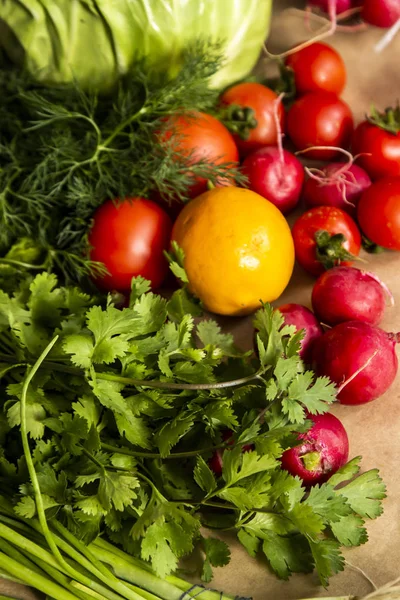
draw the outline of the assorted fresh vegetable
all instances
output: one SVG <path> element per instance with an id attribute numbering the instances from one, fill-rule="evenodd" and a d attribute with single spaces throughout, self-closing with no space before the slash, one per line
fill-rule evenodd
<path id="1" fill-rule="evenodd" d="M 248 54 L 231 33 L 237 26 L 241 2 L 230 9 L 224 42 L 199 41 L 196 34 L 224 5 L 220 0 L 187 27 L 192 2 L 139 2 L 134 16 L 122 0 L 111 9 L 76 0 L 73 14 L 58 0 L 50 11 L 65 10 L 54 32 L 49 25 L 46 2 L 38 1 L 36 17 L 6 0 L 0 8 L 0 18 L 11 34 L 1 44 L 7 64 L 0 72 L 0 399 L 0 574 L 35 587 L 55 600 L 167 600 L 231 598 L 173 576 L 181 559 L 199 551 L 203 559 L 202 581 L 210 582 L 215 568 L 230 562 L 229 531 L 253 557 L 262 555 L 279 578 L 316 571 L 323 585 L 345 566 L 341 548 L 366 542 L 365 520 L 379 516 L 386 489 L 376 469 L 360 474 L 359 457 L 348 462 L 349 440 L 343 424 L 328 411 L 332 403 L 363 404 L 383 396 L 396 378 L 398 334 L 378 329 L 388 301 L 395 302 L 386 286 L 373 274 L 350 266 L 359 256 L 362 244 L 400 250 L 400 178 L 399 108 L 375 111 L 354 131 L 351 110 L 339 96 L 346 83 L 346 67 L 337 51 L 318 41 L 290 54 L 280 72 L 295 84 L 285 96 L 282 78 L 274 91 L 259 81 L 241 79 L 254 61 L 269 18 L 270 2 L 250 1 L 241 35 L 248 39 Z M 204 317 L 202 310 L 237 317 L 254 313 L 254 351 L 242 352 L 216 322 Z M 273 308 L 291 279 L 295 259 L 306 271 L 317 277 L 311 297 L 312 309 L 293 303 Z M 104 42 L 104 54 L 96 61 L 91 53 L 75 64 L 87 40 Z M 92 31 L 66 53 L 62 41 L 69 30 Z M 296 218 L 291 232 L 285 216 L 302 202 L 310 209 Z M 14 68 L 16 38 L 24 50 L 25 72 Z M 316 167 L 303 166 L 309 159 L 332 160 L 344 154 L 347 159 Z M 345 14 L 360 2 L 337 2 L 336 10 Z M 304 161 L 282 146 L 286 134 Z M 41 47 L 26 42 L 40 30 Z M 165 285 L 170 288 L 166 298 L 153 292 Z M 309 2 L 331 12 L 333 3 Z M 131 53 L 140 42 L 145 58 Z M 164 40 L 172 13 L 175 25 Z"/>
<path id="2" fill-rule="evenodd" d="M 33 10 L 31 0 L 22 0 L 16 4 L 14 0 L 2 0 L 0 8 L 0 18 L 7 33 L 1 36 L 0 49 L 12 62 L 24 67 L 36 78 L 51 84 L 78 82 L 81 88 L 107 92 L 134 66 L 138 55 L 146 57 L 151 67 L 165 73 L 169 78 L 176 75 L 182 64 L 182 55 L 188 45 L 207 33 L 214 43 L 223 41 L 222 51 L 225 59 L 213 75 L 212 84 L 216 87 L 227 85 L 247 75 L 257 61 L 268 31 L 273 0 L 236 0 L 233 4 L 228 0 L 136 0 L 133 8 L 131 0 L 115 0 L 111 3 L 97 0 L 52 0 L 51 5 L 45 0 L 35 0 Z"/>
<path id="3" fill-rule="evenodd" d="M 321 206 L 311 209 L 302 214 L 296 221 L 293 227 L 292 232 L 295 247 L 296 259 L 303 268 L 310 273 L 317 276 L 323 273 L 325 269 L 331 268 L 339 264 L 350 265 L 358 256 L 361 249 L 361 236 L 356 223 L 347 213 L 338 208 L 330 206 Z"/>
<path id="4" fill-rule="evenodd" d="M 327 44 L 320 42 L 316 42 L 294 53 L 290 54 L 286 59 L 286 66 L 293 70 L 296 89 L 297 94 L 301 95 L 306 93 L 320 91 L 330 92 L 340 95 L 344 88 L 346 83 L 346 70 L 344 62 L 342 58 L 336 50 Z"/>
<path id="5" fill-rule="evenodd" d="M 336 398 L 343 404 L 353 405 L 366 403 L 377 399 L 387 391 L 395 379 L 398 368 L 398 360 L 396 354 L 397 334 L 388 333 L 379 328 L 362 321 L 346 321 L 325 332 L 323 336 L 315 342 L 313 356 L 313 367 L 319 375 L 328 377 L 340 387 Z"/>
<path id="6" fill-rule="evenodd" d="M 358 320 L 377 326 L 383 318 L 388 300 L 394 302 L 393 297 L 388 289 L 376 276 L 371 273 L 347 266 L 339 266 L 324 272 L 317 280 L 312 291 L 312 303 L 313 309 L 319 320 L 330 327 L 346 321 Z"/>
<path id="7" fill-rule="evenodd" d="M 351 216 L 355 216 L 356 212 L 356 208 L 362 194 L 371 184 L 371 180 L 366 171 L 356 164 L 352 163 L 337 162 L 326 165 L 320 168 L 308 168 L 307 172 L 309 176 L 303 188 L 303 194 L 305 203 L 309 208 L 320 206 L 333 206 L 348 212 Z"/>
<path id="8" fill-rule="evenodd" d="M 233 114 L 239 122 L 247 117 L 245 113 L 242 117 L 243 107 L 251 110 L 255 121 L 254 126 L 249 130 L 245 136 L 235 135 L 236 142 L 240 151 L 241 155 L 246 156 L 251 152 L 267 146 L 276 145 L 279 133 L 275 117 L 275 111 L 278 110 L 278 121 L 281 132 L 284 127 L 284 121 L 285 115 L 283 107 L 279 102 L 277 110 L 278 97 L 275 92 L 264 85 L 256 82 L 245 82 L 233 86 L 227 89 L 221 96 L 221 103 L 223 107 L 233 107 L 234 111 Z"/>
<path id="9" fill-rule="evenodd" d="M 385 178 L 373 184 L 363 195 L 358 206 L 358 219 L 361 227 L 365 234 L 375 243 L 385 248 L 393 250 L 400 250 L 400 178 Z"/>
<path id="10" fill-rule="evenodd" d="M 270 202 L 250 190 L 232 187 L 209 190 L 186 205 L 178 216 L 173 227 L 172 238 L 184 253 L 182 260 L 185 270 L 184 282 L 189 284 L 189 289 L 202 303 L 207 310 L 224 315 L 238 316 L 253 313 L 261 302 L 272 302 L 280 296 L 288 284 L 292 274 L 294 263 L 294 252 L 293 241 L 288 223 L 279 210 Z"/>
<path id="11" fill-rule="evenodd" d="M 95 211 L 89 236 L 90 254 L 91 260 L 104 264 L 108 273 L 97 277 L 95 281 L 96 285 L 106 291 L 129 292 L 132 278 L 140 275 L 148 279 L 151 283 L 153 288 L 159 288 L 166 278 L 168 271 L 168 264 L 164 252 L 169 248 L 172 226 L 171 220 L 167 214 L 159 205 L 154 202 L 140 198 L 126 198 L 121 202 L 108 200 Z"/>
<path id="12" fill-rule="evenodd" d="M 292 141 L 298 150 L 307 150 L 307 157 L 311 159 L 328 160 L 335 158 L 338 153 L 338 148 L 347 148 L 350 142 L 353 131 L 353 117 L 350 109 L 347 104 L 333 93 L 319 91 L 305 94 L 295 101 L 288 112 L 287 121 L 287 131 Z M 314 148 L 321 146 L 331 148 Z"/>
<path id="13" fill-rule="evenodd" d="M 326 413 L 322 415 L 308 415 L 313 424 L 307 433 L 298 436 L 301 441 L 299 445 L 284 452 L 281 459 L 282 467 L 292 475 L 299 477 L 307 485 L 312 485 L 324 483 L 342 467 L 347 463 L 349 452 L 349 440 L 345 429 L 340 420 L 330 413 Z"/>
<path id="14" fill-rule="evenodd" d="M 266 146 L 246 157 L 242 164 L 242 171 L 248 180 L 248 187 L 252 190 L 271 202 L 284 214 L 291 212 L 297 205 L 300 199 L 304 180 L 304 169 L 298 158 L 292 153 L 285 149 L 274 146 Z"/>
<path id="15" fill-rule="evenodd" d="M 282 315 L 267 304 L 255 313 L 259 359 L 234 347 L 232 336 L 222 333 L 214 321 L 204 320 L 196 325 L 178 290 L 169 301 L 149 291 L 150 283 L 141 278 L 133 279 L 129 308 L 116 309 L 110 297 L 101 305 L 75 288 L 59 288 L 55 276 L 44 273 L 25 283 L 14 297 L 2 292 L 1 313 L 2 416 L 1 420 L 0 534 L 3 554 L 20 563 L 19 555 L 3 543 L 4 539 L 20 547 L 18 532 L 38 528 L 52 544 L 39 558 L 39 568 L 50 553 L 54 569 L 60 560 L 58 552 L 71 552 L 58 540 L 65 537 L 68 547 L 79 544 L 79 560 L 86 544 L 101 562 L 107 554 L 95 552 L 105 538 L 123 547 L 129 554 L 151 565 L 157 576 L 164 579 L 178 566 L 178 560 L 200 543 L 205 555 L 203 578 L 210 581 L 213 567 L 229 562 L 228 546 L 211 535 L 214 528 L 233 532 L 253 557 L 262 552 L 277 575 L 286 580 L 292 572 L 317 571 L 323 584 L 344 566 L 340 545 L 357 545 L 367 539 L 363 521 L 380 515 L 385 489 L 375 469 L 357 476 L 360 460 L 354 459 L 326 483 L 308 492 L 299 479 L 282 471 L 280 458 L 285 450 L 297 445 L 297 435 L 308 431 L 307 415 L 324 414 L 336 397 L 335 384 L 306 370 L 299 356 L 301 334 L 285 324 Z M 159 584 L 152 590 L 145 574 L 130 572 L 138 588 L 138 598 L 146 597 L 141 588 L 160 596 Z M 222 450 L 222 473 L 215 475 L 206 463 L 217 449 Z M 93 563 L 94 573 L 84 561 L 80 583 L 87 587 L 87 569 L 102 583 L 100 562 Z M 63 560 L 59 584 L 70 588 L 73 575 Z M 1 562 L 5 572 L 15 576 L 10 560 Z M 196 597 L 196 587 L 187 592 L 188 597 Z M 211 530 L 203 539 L 201 526 Z M 115 574 L 124 579 L 117 562 Z M 1 524 L 14 529 L 9 535 Z M 368 481 L 368 500 L 364 494 Z"/>

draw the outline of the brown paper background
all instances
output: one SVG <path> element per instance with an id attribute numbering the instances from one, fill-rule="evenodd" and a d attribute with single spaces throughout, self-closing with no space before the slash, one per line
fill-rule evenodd
<path id="1" fill-rule="evenodd" d="M 385 396 L 368 405 L 357 407 L 336 406 L 333 411 L 343 422 L 349 434 L 351 456 L 363 455 L 362 470 L 378 467 L 388 487 L 388 496 L 384 503 L 384 515 L 368 525 L 369 541 L 366 545 L 345 552 L 346 560 L 353 565 L 332 579 L 328 591 L 320 587 L 315 576 L 293 576 L 289 582 L 278 581 L 264 562 L 251 559 L 239 544 L 227 537 L 232 549 L 232 559 L 229 566 L 215 571 L 215 578 L 212 585 L 227 592 L 243 596 L 252 596 L 254 600 L 285 600 L 354 594 L 363 595 L 372 591 L 371 586 L 355 568 L 362 568 L 379 587 L 400 575 L 400 508 L 399 504 L 400 482 L 398 469 L 400 453 L 400 374 L 397 382 Z M 360 121 L 373 102 L 380 109 L 394 103 L 400 96 L 400 34 L 390 47 L 378 55 L 374 51 L 374 45 L 382 35 L 382 30 L 371 28 L 364 32 L 337 34 L 328 41 L 340 51 L 345 60 L 348 72 L 348 83 L 343 97 L 352 107 L 356 122 Z M 271 35 L 268 42 L 269 51 L 278 52 L 284 50 L 308 37 L 302 17 L 284 9 L 295 6 L 295 1 L 275 0 L 275 9 Z M 385 253 L 379 256 L 363 256 L 370 262 L 367 266 L 389 285 L 395 297 L 396 305 L 400 306 L 399 254 Z M 296 267 L 291 283 L 276 305 L 293 302 L 309 305 L 313 279 Z M 252 338 L 251 319 L 226 319 L 222 321 L 223 327 L 233 333 L 239 345 L 249 349 Z M 389 331 L 400 331 L 400 309 L 388 307 L 382 327 Z M 10 592 L 9 584 L 0 581 L 0 594 Z M 263 60 L 258 68 L 269 70 L 269 65 Z M 305 2 L 297 2 L 300 7 Z"/>

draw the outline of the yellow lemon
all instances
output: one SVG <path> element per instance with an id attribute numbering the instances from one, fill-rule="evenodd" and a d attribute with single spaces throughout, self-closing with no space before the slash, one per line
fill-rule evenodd
<path id="1" fill-rule="evenodd" d="M 190 291 L 200 299 L 207 310 L 222 315 L 247 315 L 260 307 L 260 301 L 271 302 L 280 296 L 289 282 L 294 267 L 294 244 L 289 226 L 285 218 L 275 206 L 256 193 L 246 189 L 231 187 L 213 189 L 199 196 L 187 204 L 178 216 L 173 229 L 172 237 L 185 252 L 185 269 L 188 275 Z"/>

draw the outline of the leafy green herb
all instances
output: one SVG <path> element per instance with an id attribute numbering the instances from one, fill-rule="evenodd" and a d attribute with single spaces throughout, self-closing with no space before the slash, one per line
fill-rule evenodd
<path id="1" fill-rule="evenodd" d="M 198 40 L 183 51 L 181 68 L 175 78 L 155 70 L 139 59 L 119 83 L 114 95 L 110 97 L 84 91 L 72 85 L 55 85 L 48 87 L 32 80 L 18 71 L 4 70 L 0 72 L 0 263 L 0 278 L 19 276 L 27 271 L 54 270 L 68 281 L 84 280 L 86 275 L 104 272 L 104 266 L 89 260 L 87 236 L 94 210 L 107 199 L 120 199 L 137 196 L 150 197 L 154 194 L 168 202 L 175 199 L 185 202 L 193 175 L 215 182 L 229 173 L 230 180 L 239 182 L 243 179 L 233 164 L 214 165 L 178 151 L 177 134 L 161 145 L 157 141 L 157 133 L 167 126 L 168 116 L 187 114 L 194 110 L 214 112 L 217 102 L 218 92 L 209 86 L 210 80 L 223 63 L 222 45 Z"/>
<path id="2" fill-rule="evenodd" d="M 149 284 L 140 278 L 133 281 L 130 307 L 119 311 L 110 298 L 102 305 L 74 288 L 59 287 L 55 276 L 43 272 L 12 295 L 0 294 L 1 415 L 0 420 L 0 493 L 11 505 L 11 515 L 35 523 L 38 517 L 50 544 L 52 531 L 44 525 L 46 519 L 88 544 L 102 532 L 133 556 L 132 560 L 147 561 L 162 579 L 176 569 L 179 559 L 200 544 L 205 556 L 203 576 L 208 582 L 212 576 L 212 568 L 228 563 L 230 551 L 218 539 L 201 537 L 200 528 L 215 525 L 235 532 L 252 557 L 262 552 L 277 575 L 285 579 L 292 573 L 316 570 L 324 586 L 330 576 L 344 568 L 340 548 L 366 542 L 365 520 L 378 517 L 386 490 L 376 470 L 359 475 L 359 459 L 354 459 L 326 483 L 307 492 L 298 479 L 281 470 L 279 458 L 286 449 L 296 444 L 297 434 L 307 430 L 306 412 L 323 413 L 335 399 L 335 385 L 306 370 L 298 354 L 300 337 L 293 328 L 284 326 L 282 315 L 265 304 L 253 319 L 258 332 L 260 359 L 236 349 L 232 338 L 209 319 L 196 324 L 189 312 L 178 320 L 176 312 L 169 316 L 174 297 L 169 302 L 149 291 Z M 222 476 L 215 475 L 208 461 L 216 451 L 222 456 Z"/>

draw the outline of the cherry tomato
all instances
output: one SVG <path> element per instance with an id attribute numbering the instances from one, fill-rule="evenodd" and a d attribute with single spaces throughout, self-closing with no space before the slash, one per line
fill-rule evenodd
<path id="1" fill-rule="evenodd" d="M 129 291 L 132 278 L 139 275 L 151 281 L 153 289 L 157 288 L 162 284 L 168 273 L 168 264 L 163 253 L 169 246 L 172 227 L 172 223 L 169 217 L 162 208 L 152 201 L 140 198 L 128 198 L 118 203 L 109 200 L 97 209 L 94 215 L 92 228 L 89 235 L 89 243 L 91 247 L 90 258 L 105 265 L 110 274 L 96 279 L 95 283 L 101 290 L 125 292 Z"/>
<path id="2" fill-rule="evenodd" d="M 358 206 L 358 219 L 361 229 L 370 240 L 382 247 L 393 250 L 400 250 L 400 177 L 398 178 L 389 178 L 383 179 L 375 183 L 363 193 Z"/>
<path id="3" fill-rule="evenodd" d="M 295 79 L 296 90 L 299 95 L 309 92 L 320 91 L 325 91 L 334 93 L 339 95 L 344 89 L 346 82 L 346 69 L 343 60 L 336 50 L 325 43 L 316 42 L 288 56 L 285 64 L 293 70 Z"/>
<path id="4" fill-rule="evenodd" d="M 224 125 L 217 119 L 209 114 L 198 112 L 194 112 L 186 116 L 171 117 L 166 122 L 166 130 L 157 135 L 161 144 L 171 139 L 175 151 L 185 157 L 189 155 L 192 163 L 205 160 L 211 164 L 218 165 L 225 163 L 237 163 L 239 159 L 238 150 L 232 135 Z M 207 190 L 207 180 L 200 177 L 193 176 L 193 184 L 188 194 L 193 198 Z M 222 178 L 219 185 L 227 185 L 229 178 Z"/>
<path id="5" fill-rule="evenodd" d="M 232 104 L 253 109 L 255 118 L 257 122 L 257 126 L 251 130 L 247 139 L 242 139 L 235 134 L 235 139 L 241 155 L 244 156 L 265 146 L 276 145 L 278 133 L 274 116 L 274 110 L 278 110 L 281 131 L 283 131 L 285 114 L 282 104 L 275 108 L 278 97 L 271 89 L 259 83 L 253 82 L 246 82 L 234 86 L 230 88 L 221 95 L 221 103 L 226 106 Z"/>
<path id="6" fill-rule="evenodd" d="M 326 270 L 324 264 L 334 266 L 338 264 L 351 265 L 352 261 L 347 258 L 349 254 L 357 257 L 361 248 L 361 236 L 355 221 L 345 212 L 337 207 L 327 206 L 320 206 L 309 210 L 299 217 L 293 226 L 292 233 L 295 247 L 296 259 L 305 270 L 314 275 L 318 276 Z M 324 239 L 317 245 L 316 235 L 321 235 L 320 232 L 325 232 L 324 237 L 332 236 L 326 246 Z M 332 237 L 341 234 L 345 238 Z M 318 251 L 321 257 L 317 256 Z"/>
<path id="7" fill-rule="evenodd" d="M 287 129 L 290 137 L 297 148 L 301 150 L 315 146 L 329 146 L 345 148 L 349 145 L 353 129 L 353 117 L 348 105 L 332 93 L 320 91 L 306 94 L 297 100 L 290 109 L 288 114 Z M 335 157 L 338 153 L 335 149 L 331 150 L 311 150 L 306 153 L 307 158 L 321 160 L 329 160 Z"/>
<path id="8" fill-rule="evenodd" d="M 365 120 L 356 129 L 353 134 L 352 147 L 354 154 L 360 154 L 358 162 L 368 173 L 372 179 L 377 179 L 390 176 L 400 176 L 400 132 L 396 134 L 387 131 Z"/>

